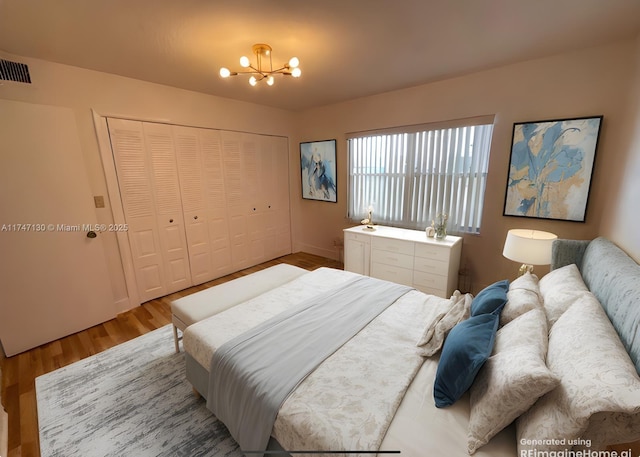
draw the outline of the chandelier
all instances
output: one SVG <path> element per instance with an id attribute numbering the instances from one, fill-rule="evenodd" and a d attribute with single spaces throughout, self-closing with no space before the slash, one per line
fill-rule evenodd
<path id="1" fill-rule="evenodd" d="M 256 64 L 252 64 L 249 58 L 245 56 L 240 57 L 240 65 L 248 70 L 233 72 L 226 67 L 222 67 L 219 73 L 222 78 L 243 74 L 252 75 L 249 79 L 249 84 L 254 86 L 260 81 L 265 81 L 270 86 L 274 84 L 274 74 L 281 74 L 296 77 L 300 77 L 301 71 L 299 67 L 299 61 L 297 57 L 292 57 L 289 62 L 274 71 L 272 61 L 272 48 L 266 44 L 256 44 L 251 48 L 256 57 Z"/>

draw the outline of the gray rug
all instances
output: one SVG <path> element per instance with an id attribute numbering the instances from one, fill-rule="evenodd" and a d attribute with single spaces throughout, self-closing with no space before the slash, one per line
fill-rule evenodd
<path id="1" fill-rule="evenodd" d="M 175 354 L 171 326 L 169 325 L 130 341 L 37 378 L 36 387 L 41 453 L 42 457 L 58 456 L 71 457 L 142 456 L 196 456 L 241 457 L 239 448 L 226 429 L 206 408 L 204 400 L 195 396 L 185 376 L 183 353 Z"/>

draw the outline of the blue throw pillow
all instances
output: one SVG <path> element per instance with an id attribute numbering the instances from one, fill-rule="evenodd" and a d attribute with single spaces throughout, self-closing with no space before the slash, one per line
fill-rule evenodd
<path id="1" fill-rule="evenodd" d="M 475 296 L 471 304 L 471 316 L 476 316 L 482 314 L 490 314 L 495 312 L 499 314 L 507 301 L 507 294 L 509 286 L 509 280 L 502 280 L 488 286 Z"/>
<path id="2" fill-rule="evenodd" d="M 434 393 L 435 405 L 440 408 L 453 404 L 466 392 L 473 382 L 479 370 L 491 354 L 499 321 L 499 314 L 484 314 L 472 317 L 459 323 L 451 330 L 444 343 L 436 374 L 434 386 Z"/>

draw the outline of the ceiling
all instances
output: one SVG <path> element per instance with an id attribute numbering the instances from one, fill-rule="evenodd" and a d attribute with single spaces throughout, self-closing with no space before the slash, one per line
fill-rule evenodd
<path id="1" fill-rule="evenodd" d="M 640 32 L 640 0 L 241 0 L 0 0 L 0 51 L 81 67 L 210 94 L 292 110 L 301 110 L 435 81 L 503 65 L 638 36 Z M 272 46 L 274 65 L 284 64 L 294 55 L 300 59 L 301 78 L 278 77 L 274 86 L 259 85 L 251 88 L 246 76 L 223 79 L 217 75 L 221 65 L 238 71 L 240 55 L 251 56 L 251 45 L 265 42 Z"/>

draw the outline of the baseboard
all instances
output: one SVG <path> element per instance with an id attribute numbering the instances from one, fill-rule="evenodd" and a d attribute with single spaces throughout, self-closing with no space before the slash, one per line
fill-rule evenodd
<path id="1" fill-rule="evenodd" d="M 304 252 L 316 255 L 334 260 L 340 260 L 340 253 L 337 246 L 332 249 L 328 249 L 310 245 L 302 243 L 296 243 L 294 247 L 294 252 Z"/>

